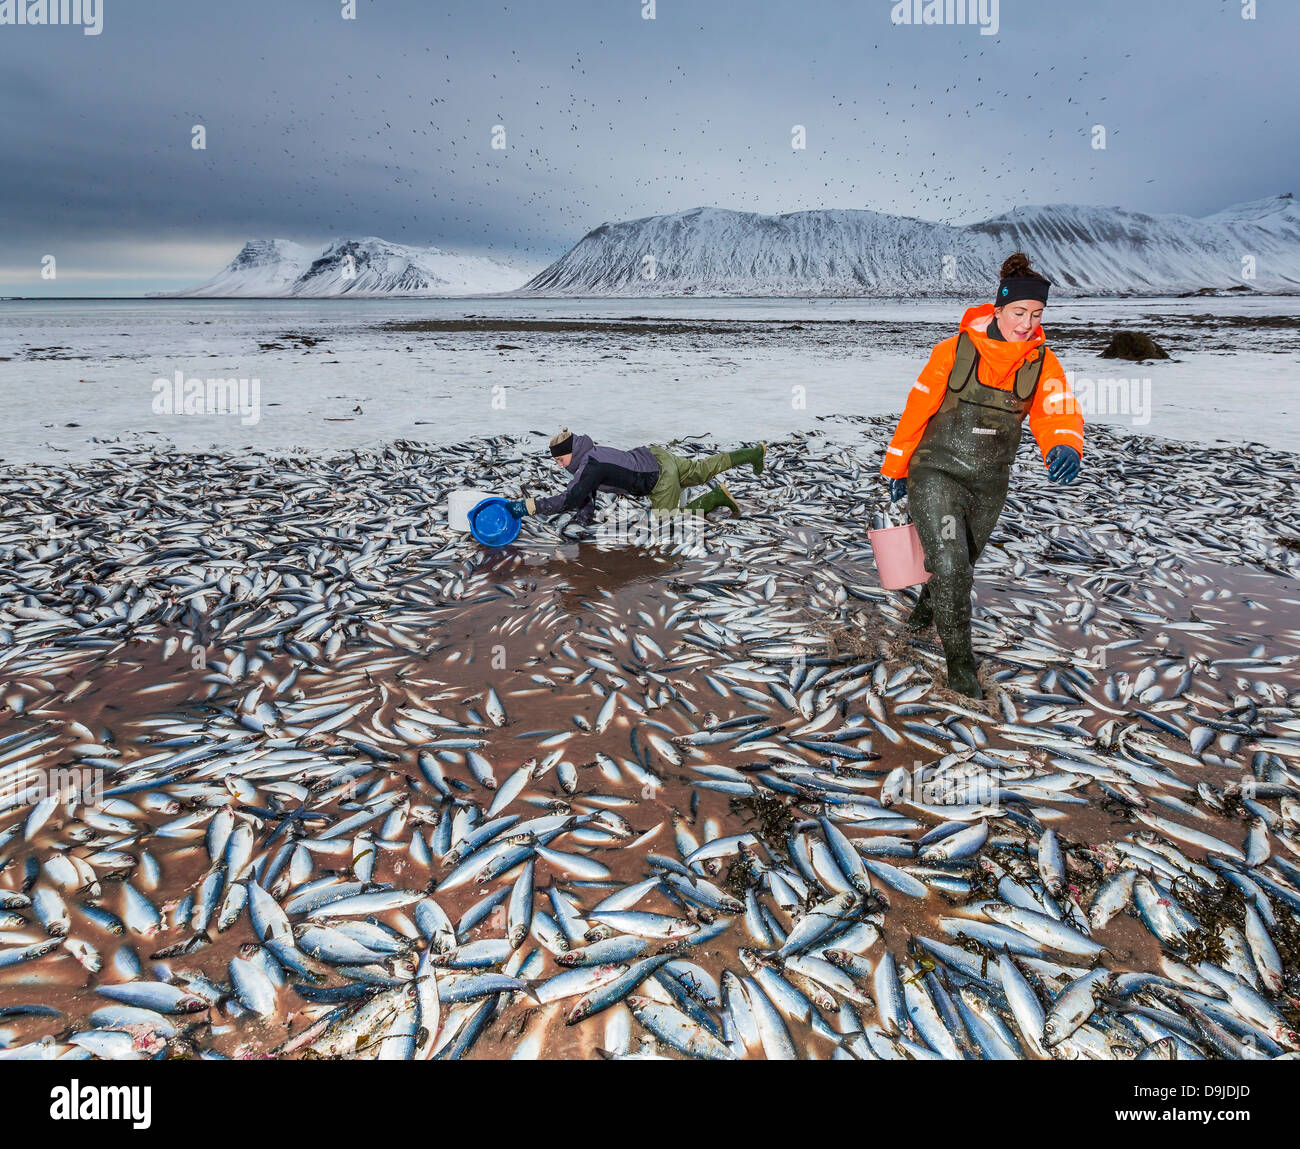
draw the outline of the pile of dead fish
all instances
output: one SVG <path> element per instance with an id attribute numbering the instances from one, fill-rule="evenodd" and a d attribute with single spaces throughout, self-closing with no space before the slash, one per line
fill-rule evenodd
<path id="1" fill-rule="evenodd" d="M 491 556 L 441 528 L 444 494 L 462 484 L 534 491 L 550 480 L 534 454 L 505 439 L 444 448 L 406 443 L 345 457 L 134 454 L 62 469 L 13 468 L 0 486 L 0 1058 L 292 1057 L 438 1059 L 504 1057 L 952 1059 L 1296 1058 L 1300 1041 L 1300 685 L 1294 456 L 1228 453 L 1094 432 L 1086 485 L 1051 488 L 1027 449 L 1002 521 L 982 562 L 975 628 L 991 698 L 978 704 L 948 693 L 935 637 L 903 631 L 904 597 L 879 590 L 862 530 L 885 496 L 876 471 L 886 427 L 868 424 L 873 441 L 853 449 L 813 435 L 769 446 L 770 471 L 732 486 L 752 515 L 710 525 L 701 555 L 669 549 L 627 563 L 620 582 L 580 578 L 616 542 L 530 519 L 518 548 Z"/>

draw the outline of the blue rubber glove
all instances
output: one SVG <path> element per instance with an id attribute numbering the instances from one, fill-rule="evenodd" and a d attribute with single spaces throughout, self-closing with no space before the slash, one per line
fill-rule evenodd
<path id="1" fill-rule="evenodd" d="M 906 497 L 908 492 L 908 478 L 889 479 L 889 490 L 891 502 L 897 502 Z"/>
<path id="2" fill-rule="evenodd" d="M 1046 457 L 1049 477 L 1053 482 L 1071 484 L 1078 475 L 1081 467 L 1081 454 L 1075 449 L 1065 445 L 1057 445 L 1051 449 Z"/>
<path id="3" fill-rule="evenodd" d="M 516 518 L 521 519 L 529 513 L 525 500 L 512 500 L 507 502 L 507 508 L 512 516 Z"/>

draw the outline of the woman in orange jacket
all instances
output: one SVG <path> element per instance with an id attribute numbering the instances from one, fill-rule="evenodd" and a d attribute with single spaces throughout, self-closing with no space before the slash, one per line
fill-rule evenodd
<path id="1" fill-rule="evenodd" d="M 918 631 L 935 622 L 944 646 L 950 688 L 974 698 L 984 697 L 977 676 L 970 629 L 973 566 L 987 542 L 1003 506 L 1025 415 L 1053 482 L 1072 483 L 1081 467 L 1084 424 L 1057 357 L 1047 348 L 1040 323 L 1050 284 L 1019 251 L 1003 262 L 996 303 L 967 309 L 957 334 L 937 344 L 909 396 L 882 466 L 894 501 L 907 496 L 925 555 L 926 569 L 932 573 L 907 623 Z"/>

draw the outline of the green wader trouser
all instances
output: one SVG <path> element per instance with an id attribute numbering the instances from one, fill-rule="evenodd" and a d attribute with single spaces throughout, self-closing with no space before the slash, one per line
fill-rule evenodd
<path id="1" fill-rule="evenodd" d="M 983 697 L 978 681 L 970 627 L 974 564 L 990 538 L 1005 501 L 1010 474 L 1021 437 L 1021 424 L 1030 407 L 1044 355 L 1020 368 L 1011 392 L 989 387 L 979 381 L 974 346 L 963 332 L 943 403 L 929 422 L 909 463 L 907 496 L 932 579 L 922 587 L 920 609 L 928 602 L 944 648 L 951 688 L 974 697 Z"/>
<path id="2" fill-rule="evenodd" d="M 659 464 L 660 475 L 649 496 L 652 509 L 662 514 L 677 512 L 680 508 L 681 494 L 683 489 L 704 484 L 717 475 L 735 466 L 731 452 L 721 452 L 702 459 L 690 459 L 673 455 L 656 445 L 649 448 Z"/>

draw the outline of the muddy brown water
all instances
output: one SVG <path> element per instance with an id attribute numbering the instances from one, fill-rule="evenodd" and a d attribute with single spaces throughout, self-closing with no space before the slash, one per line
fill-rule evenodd
<path id="1" fill-rule="evenodd" d="M 523 797 L 592 810 L 591 795 L 613 796 L 638 836 L 659 826 L 659 835 L 635 851 L 620 844 L 590 852 L 611 869 L 609 883 L 632 883 L 650 874 L 645 853 L 676 856 L 673 822 L 677 818 L 699 839 L 710 822 L 722 836 L 757 829 L 752 810 L 721 793 L 695 787 L 688 763 L 653 762 L 665 785 L 650 794 L 625 771 L 620 782 L 609 781 L 594 762 L 597 752 L 626 759 L 641 716 L 624 704 L 603 734 L 593 729 L 603 696 L 571 680 L 584 670 L 583 657 L 598 656 L 622 668 L 630 694 L 663 696 L 642 670 L 658 673 L 698 708 L 694 716 L 670 701 L 647 715 L 684 735 L 697 728 L 707 711 L 722 721 L 761 709 L 740 696 L 722 697 L 707 688 L 703 675 L 745 652 L 719 653 L 685 641 L 696 625 L 689 610 L 671 628 L 663 620 L 684 604 L 680 592 L 717 573 L 716 564 L 585 545 L 546 552 L 508 549 L 487 558 L 481 570 L 510 592 L 431 609 L 425 650 L 343 650 L 331 671 L 302 673 L 293 691 L 309 699 L 331 694 L 343 683 L 369 693 L 370 705 L 348 725 L 399 756 L 375 767 L 416 804 L 437 801 L 416 763 L 416 748 L 392 734 L 390 724 L 402 706 L 427 707 L 435 695 L 450 713 L 462 714 L 494 687 L 509 716 L 483 749 L 500 782 L 539 751 L 533 730 L 570 732 L 563 750 L 578 769 L 576 793 L 564 793 L 553 770 L 527 787 L 511 812 L 546 812 Z M 66 724 L 76 720 L 100 737 L 109 731 L 126 764 L 156 751 L 159 715 L 209 722 L 250 688 L 216 683 L 183 652 L 163 663 L 156 638 L 37 681 L 43 697 L 21 714 L 0 714 L 0 738 L 44 720 L 59 728 L 64 749 L 80 739 Z M 92 975 L 62 948 L 39 960 L 0 971 L 0 1008 L 38 1001 L 61 1010 L 64 1018 L 0 1018 L 11 1045 L 89 1027 L 89 1014 L 108 1003 L 94 987 L 118 979 L 111 957 L 119 944 L 133 944 L 148 969 L 153 954 L 192 938 L 190 930 L 172 928 L 168 910 L 195 889 L 209 865 L 201 825 L 191 838 L 145 836 L 122 847 L 131 853 L 147 848 L 162 866 L 161 886 L 147 892 L 164 914 L 164 927 L 150 937 L 117 937 L 94 927 L 73 909 L 73 934 L 98 948 L 104 968 Z M 1212 620 L 1213 634 L 1168 631 L 1166 651 L 1238 657 L 1296 621 L 1294 583 L 1241 568 L 1199 564 L 1197 571 L 1235 592 L 1231 601 L 1197 602 L 1162 589 L 1173 617 Z M 221 1008 L 172 1019 L 183 1032 L 172 1054 L 208 1048 L 233 1057 L 265 1057 L 334 1007 L 308 1004 L 286 987 L 276 1018 L 229 1017 Z M 544 1027 L 543 1057 L 594 1058 L 604 1046 L 605 1014 L 566 1027 L 570 1000 L 541 1007 L 520 993 L 505 1001 L 469 1057 L 508 1058 L 522 1037 Z M 886 946 L 907 967 L 909 939 L 920 935 L 951 943 L 937 920 L 963 914 L 961 903 L 934 891 L 920 901 L 887 891 L 890 907 L 872 959 Z M 1101 805 L 1095 785 L 1087 786 L 1085 805 L 1035 803 L 1067 845 L 1097 846 L 1141 829 Z M 232 927 L 185 955 L 168 959 L 171 974 L 195 972 L 223 984 L 230 959 L 255 939 L 246 910 Z M 1157 970 L 1161 947 L 1135 918 L 1122 913 L 1095 936 L 1107 946 L 1106 964 L 1115 969 Z M 60 812 L 27 844 L 19 837 L 0 849 L 0 889 L 21 889 L 25 859 L 65 847 L 66 818 Z M 437 862 L 426 871 L 401 850 L 381 848 L 374 880 L 405 888 L 430 888 L 444 876 Z M 680 954 L 717 978 L 724 969 L 743 970 L 736 950 L 750 943 L 740 923 L 717 938 Z M 866 728 L 860 744 L 881 756 L 865 766 L 881 772 L 935 756 L 908 743 L 895 745 Z M 540 909 L 553 882 L 588 908 L 609 891 L 584 886 L 538 857 L 535 899 Z M 626 646 L 579 642 L 609 629 L 651 637 L 665 655 L 636 665 Z M 1203 778 L 1220 788 L 1244 771 L 1248 753 L 1229 767 L 1166 765 L 1191 785 Z M 870 641 L 885 646 L 891 672 L 917 660 L 909 643 L 877 619 Z M 1160 646 L 1153 626 L 1150 644 L 1113 652 L 1106 672 L 1136 675 Z M 454 923 L 482 898 L 487 887 L 473 883 L 435 896 Z M 1239 846 L 1247 829 L 1244 819 L 1217 817 L 1196 826 Z M 1195 690 L 1228 706 L 1238 684 L 1228 675 L 1198 682 Z M 792 1027 L 797 1046 L 809 1056 L 829 1057 L 828 1042 Z M 122 890 L 102 872 L 100 903 L 121 914 Z M 699 760 L 737 766 L 757 757 L 723 747 Z M 487 805 L 467 767 L 448 764 L 445 772 Z M 656 891 L 637 908 L 679 915 L 682 909 Z M 1074 721 L 1093 731 L 1117 709 L 1098 694 L 1105 707 Z M 768 701 L 771 722 L 792 729 L 806 720 Z M 992 603 L 1017 589 L 980 579 L 981 601 Z M 462 941 L 502 935 L 505 927 L 489 918 Z M 1085 645 L 1059 618 L 1052 627 L 1068 646 Z M 262 674 L 271 682 L 292 668 L 284 655 Z M 344 798 L 311 809 L 347 817 Z M 347 858 L 325 858 L 316 870 L 346 869 Z M 1300 685 L 1294 673 L 1269 676 L 1294 692 Z M 873 573 L 841 566 L 845 576 L 873 583 Z M 1026 746 L 1001 740 L 990 726 L 990 748 Z M 259 853 L 273 826 L 257 821 Z M 985 678 L 997 668 L 996 651 L 986 651 Z M 518 869 L 494 879 L 491 890 L 513 882 Z M 28 812 L 0 814 L 0 831 Z M 1195 821 L 1177 811 L 1161 810 L 1174 823 Z M 952 699 L 938 674 L 933 696 Z M 541 977 L 560 972 L 547 953 Z M 995 832 L 1021 833 L 1010 823 L 995 823 Z M 814 817 L 818 807 L 805 804 L 797 816 Z M 1203 862 L 1203 852 L 1187 844 L 1186 855 Z M 405 915 L 391 912 L 378 919 L 397 924 Z M 158 814 L 148 820 L 155 827 L 175 816 Z M 1085 865 L 1075 877 L 1086 892 Z M 327 734 L 312 747 L 342 739 Z M 333 972 L 328 984 L 347 983 Z"/>

